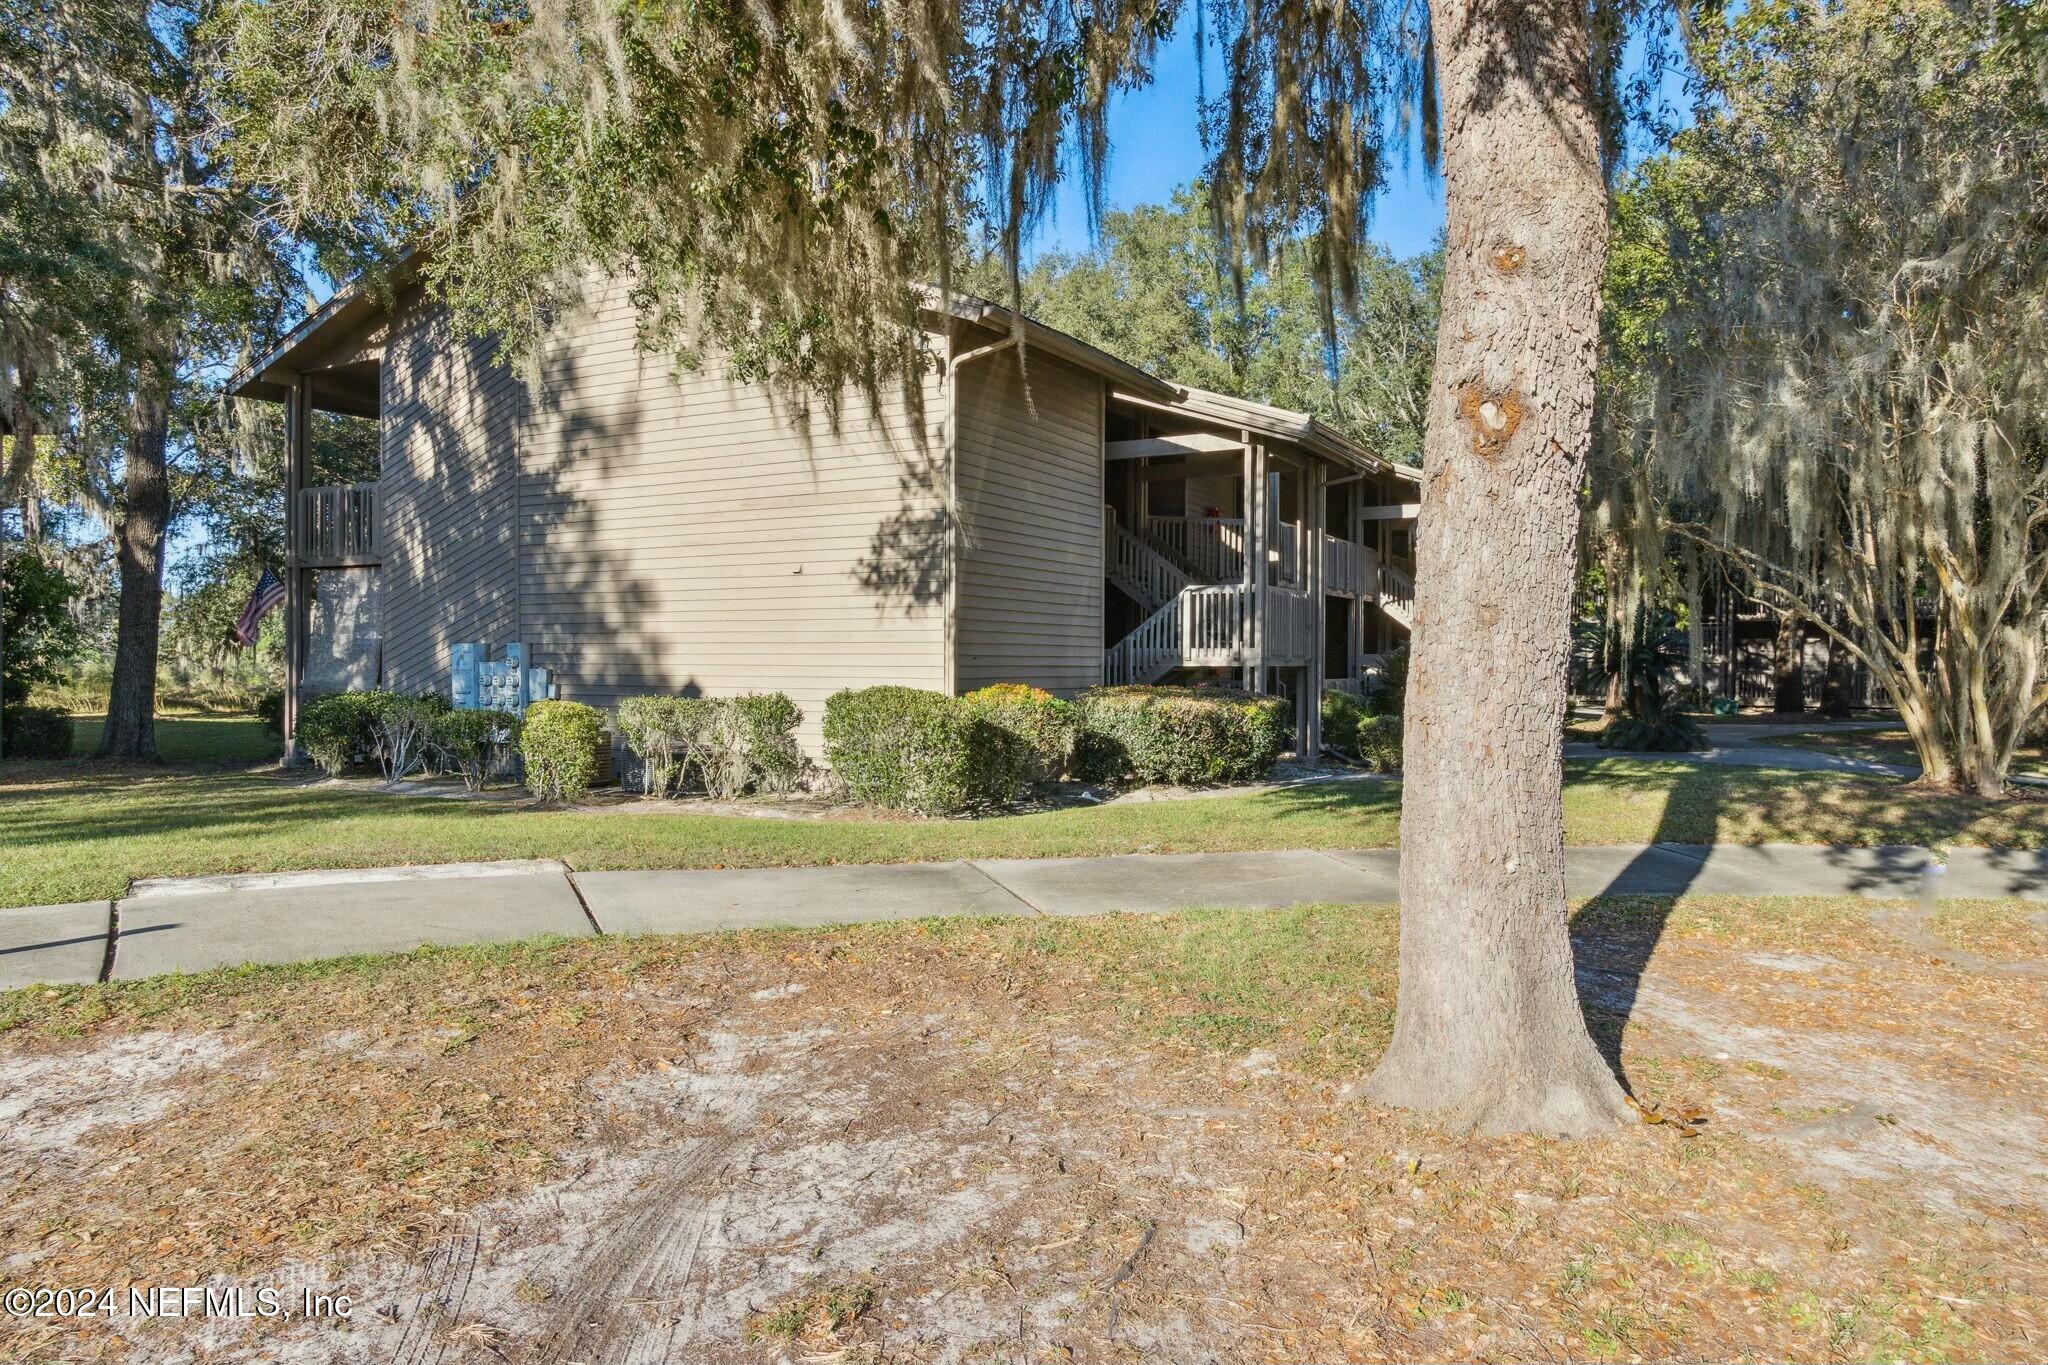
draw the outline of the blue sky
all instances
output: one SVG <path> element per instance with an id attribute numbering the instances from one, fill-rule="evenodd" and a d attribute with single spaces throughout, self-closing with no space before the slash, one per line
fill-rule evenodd
<path id="1" fill-rule="evenodd" d="M 1199 178 L 1205 162 L 1197 127 L 1199 76 L 1192 22 L 1185 19 L 1157 61 L 1152 85 L 1124 95 L 1113 105 L 1109 121 L 1108 208 L 1123 209 L 1168 201 L 1175 190 Z M 1442 180 L 1423 172 L 1419 146 L 1390 147 L 1387 183 L 1370 208 L 1370 236 L 1400 259 L 1430 250 L 1445 220 Z M 1050 250 L 1083 251 L 1090 246 L 1085 200 L 1076 175 L 1069 175 L 1027 255 Z M 1689 123 L 1689 102 L 1683 70 L 1665 70 L 1656 85 L 1660 116 L 1676 127 Z M 1623 58 L 1624 79 L 1640 79 L 1647 70 L 1649 35 L 1639 32 Z M 1222 78 L 1222 58 L 1211 48 L 1206 74 L 1212 94 Z M 1656 149 L 1653 138 L 1638 131 L 1630 146 L 1631 160 Z M 1675 41 L 1675 34 L 1665 31 L 1665 41 Z"/>
<path id="2" fill-rule="evenodd" d="M 1152 85 L 1121 97 L 1112 108 L 1109 124 L 1108 206 L 1115 210 L 1166 202 L 1175 190 L 1198 178 L 1205 162 L 1197 127 L 1198 74 L 1192 23 L 1184 21 L 1159 56 Z M 1441 181 L 1422 172 L 1419 148 L 1406 157 L 1394 155 L 1387 186 L 1372 206 L 1371 236 L 1401 259 L 1430 249 L 1445 219 Z M 1033 254 L 1050 249 L 1080 251 L 1090 246 L 1085 200 L 1076 177 L 1070 174 L 1031 249 Z M 1221 58 L 1211 49 L 1207 74 L 1212 97 L 1222 77 Z"/>

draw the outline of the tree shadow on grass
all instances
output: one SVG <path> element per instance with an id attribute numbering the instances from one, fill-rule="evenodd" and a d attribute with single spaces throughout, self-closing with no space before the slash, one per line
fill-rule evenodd
<path id="1" fill-rule="evenodd" d="M 1696 893 L 1764 896 L 1809 894 L 1815 889 L 1800 874 L 1817 870 L 1826 876 L 1825 893 L 1894 898 L 1915 896 L 1930 855 L 1923 846 L 1948 844 L 2002 812 L 1988 804 L 1916 792 L 1903 779 L 1857 778 L 1602 760 L 1579 768 L 1623 796 L 1642 798 L 1661 791 L 1666 799 L 1644 848 L 1619 862 L 1603 885 L 1578 884 L 1573 895 L 1587 897 L 1572 914 L 1571 927 L 1578 987 L 1588 1027 L 1617 1078 L 1632 1091 L 1622 1060 L 1622 1036 L 1639 1009 L 1644 980 L 1678 898 Z M 1761 831 L 1812 848 L 1766 854 L 1729 876 L 1712 873 L 1714 852 L 1752 840 Z M 1838 809 L 1821 810 L 1824 797 L 1841 794 L 1845 781 L 1855 801 Z M 1783 881 L 1772 879 L 1773 857 L 1784 863 Z"/>

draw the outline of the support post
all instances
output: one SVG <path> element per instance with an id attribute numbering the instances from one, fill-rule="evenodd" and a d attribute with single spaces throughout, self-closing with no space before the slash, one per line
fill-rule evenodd
<path id="1" fill-rule="evenodd" d="M 1326 637 L 1325 566 L 1322 545 L 1327 517 L 1327 465 L 1316 459 L 1303 480 L 1308 504 L 1303 520 L 1306 562 L 1302 568 L 1311 611 L 1310 645 L 1305 693 L 1304 759 L 1312 763 L 1319 757 L 1321 746 L 1321 697 L 1325 682 L 1327 642 Z"/>
<path id="2" fill-rule="evenodd" d="M 1250 444 L 1253 475 L 1246 518 L 1246 559 L 1249 582 L 1248 624 L 1253 693 L 1262 694 L 1266 691 L 1266 671 L 1265 667 L 1268 529 L 1270 515 L 1266 449 L 1263 444 Z M 1244 438 L 1250 443 L 1250 432 L 1244 432 Z"/>
<path id="3" fill-rule="evenodd" d="M 1253 509 L 1255 505 L 1255 457 L 1248 433 L 1241 431 L 1242 449 L 1242 467 L 1239 515 L 1244 528 L 1241 543 L 1241 577 L 1247 634 L 1242 643 L 1246 655 L 1240 666 L 1241 684 L 1246 693 L 1255 691 L 1255 675 L 1249 654 L 1250 637 L 1249 633 L 1250 607 L 1254 577 L 1252 546 Z"/>
<path id="4" fill-rule="evenodd" d="M 284 763 L 290 767 L 297 752 L 295 730 L 306 657 L 307 572 L 300 563 L 304 534 L 301 491 L 307 486 L 310 416 L 310 378 L 301 374 L 292 380 L 285 415 L 286 452 L 285 467 L 286 522 L 283 579 L 285 586 L 285 675 L 283 715 Z"/>
<path id="5" fill-rule="evenodd" d="M 1356 684 L 1362 678 L 1363 631 L 1368 605 L 1367 598 L 1374 585 L 1369 579 L 1357 584 L 1351 602 L 1350 621 L 1347 638 L 1346 678 Z M 1345 537 L 1356 546 L 1362 539 L 1362 524 L 1361 511 L 1365 501 L 1365 483 L 1361 481 L 1351 484 Z"/>

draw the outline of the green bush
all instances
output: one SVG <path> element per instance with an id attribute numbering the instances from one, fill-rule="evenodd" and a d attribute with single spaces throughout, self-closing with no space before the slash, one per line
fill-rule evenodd
<path id="1" fill-rule="evenodd" d="M 19 545 L 0 549 L 0 580 L 4 580 L 5 592 L 0 594 L 0 707 L 23 708 L 33 690 L 61 681 L 69 664 L 83 652 L 86 641 L 71 607 L 81 589 L 55 558 L 37 546 Z"/>
<path id="2" fill-rule="evenodd" d="M 1365 699 L 1370 714 L 1404 715 L 1410 656 L 1409 645 L 1403 645 L 1383 655 L 1381 669 L 1366 682 Z"/>
<path id="3" fill-rule="evenodd" d="M 1200 785 L 1263 779 L 1290 740 L 1289 707 L 1284 700 L 1228 690 L 1149 686 L 1101 688 L 1085 694 L 1080 700 L 1081 730 L 1075 766 L 1085 780 L 1118 783 Z"/>
<path id="4" fill-rule="evenodd" d="M 58 708 L 22 705 L 0 709 L 0 737 L 5 758 L 60 759 L 70 756 L 73 748 L 75 727 L 69 714 Z"/>
<path id="5" fill-rule="evenodd" d="M 430 755 L 433 727 L 439 717 L 450 712 L 451 704 L 447 698 L 434 694 L 411 696 L 390 692 L 371 692 L 364 695 L 373 699 L 371 727 L 377 762 L 386 780 L 399 780 L 425 768 Z"/>
<path id="6" fill-rule="evenodd" d="M 644 761 L 644 790 L 661 797 L 695 779 L 713 799 L 728 800 L 755 790 L 783 793 L 794 787 L 803 774 L 804 759 L 793 734 L 803 714 L 784 693 L 766 693 L 719 699 L 652 696 L 629 698 L 618 707 L 619 725 L 628 746 Z"/>
<path id="7" fill-rule="evenodd" d="M 604 737 L 604 714 L 595 708 L 578 703 L 561 701 L 538 701 L 528 706 L 519 739 L 527 788 L 543 800 L 573 800 L 589 792 L 598 774 L 597 750 Z"/>
<path id="8" fill-rule="evenodd" d="M 313 762 L 331 776 L 337 776 L 351 768 L 371 761 L 378 747 L 375 729 L 378 710 L 387 694 L 376 692 L 334 694 L 310 699 L 301 704 L 294 731 L 295 742 L 307 753 Z"/>
<path id="9" fill-rule="evenodd" d="M 726 703 L 736 719 L 737 736 L 743 749 L 744 787 L 777 793 L 788 792 L 803 774 L 804 760 L 794 734 L 804 714 L 785 693 L 776 692 L 735 696 Z"/>
<path id="10" fill-rule="evenodd" d="M 709 707 L 702 700 L 670 696 L 654 695 L 629 697 L 620 703 L 616 713 L 620 734 L 631 751 L 641 759 L 643 768 L 642 789 L 651 796 L 664 797 L 680 784 Z"/>
<path id="11" fill-rule="evenodd" d="M 283 734 L 284 692 L 278 689 L 271 689 L 260 694 L 254 704 L 254 710 L 266 732 L 281 740 Z"/>
<path id="12" fill-rule="evenodd" d="M 1022 742 L 956 697 L 894 685 L 836 692 L 827 702 L 823 725 L 826 754 L 835 774 L 855 799 L 871 804 L 929 815 L 947 815 L 991 808 L 1013 799 L 1025 780 L 1032 762 Z"/>
<path id="13" fill-rule="evenodd" d="M 1708 739 L 1702 727 L 1688 716 L 1673 710 L 1654 720 L 1619 717 L 1609 722 L 1597 740 L 1601 748 L 1639 752 L 1683 752 L 1708 748 Z"/>
<path id="14" fill-rule="evenodd" d="M 429 724 L 428 749 L 441 770 L 457 773 L 468 791 L 483 790 L 499 763 L 502 750 L 517 743 L 522 719 L 514 713 L 498 710 L 448 710 L 435 715 Z"/>
<path id="15" fill-rule="evenodd" d="M 1404 718 L 1396 713 L 1369 717 L 1357 728 L 1355 755 L 1376 772 L 1387 773 L 1399 771 L 1402 765 L 1403 749 Z"/>
<path id="16" fill-rule="evenodd" d="M 1325 745 L 1342 753 L 1356 757 L 1359 752 L 1359 730 L 1374 714 L 1360 696 L 1337 690 L 1326 690 L 1321 701 L 1322 734 Z"/>
<path id="17" fill-rule="evenodd" d="M 1030 781 L 1057 782 L 1070 768 L 1080 729 L 1079 711 L 1075 706 L 1042 689 L 1021 684 L 996 684 L 967 694 L 962 700 L 986 720 L 1013 735 L 1023 744 L 1031 760 Z"/>

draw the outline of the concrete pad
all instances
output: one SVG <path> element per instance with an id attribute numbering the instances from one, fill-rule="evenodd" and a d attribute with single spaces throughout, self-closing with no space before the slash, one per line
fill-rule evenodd
<path id="1" fill-rule="evenodd" d="M 112 910 L 110 901 L 87 902 L 0 910 L 0 992 L 38 984 L 78 984 L 98 981 L 104 963 Z"/>
<path id="2" fill-rule="evenodd" d="M 377 870 L 369 874 L 325 873 L 286 885 L 232 886 L 196 890 L 153 888 L 122 902 L 113 969 L 114 979 L 133 979 L 173 971 L 192 972 L 245 963 L 279 963 L 364 953 L 404 952 L 426 944 L 466 944 L 516 940 L 545 934 L 589 936 L 590 924 L 565 876 L 547 864 L 511 864 Z"/>
<path id="3" fill-rule="evenodd" d="M 1126 855 L 1096 859 L 988 860 L 976 865 L 1035 909 L 1054 915 L 1092 915 L 1123 911 L 1166 911 L 1202 907 L 1275 908 L 1307 903 L 1388 900 L 1394 895 L 1385 878 L 1328 855 L 1310 851 L 1166 855 Z"/>
<path id="4" fill-rule="evenodd" d="M 619 871 L 580 873 L 575 880 L 596 923 L 608 934 L 689 933 L 756 927 L 816 926 L 961 915 L 1022 915 L 1031 910 L 969 863 L 949 862 L 924 864 L 837 865 L 828 867 L 715 870 Z"/>
<path id="5" fill-rule="evenodd" d="M 2048 902 L 2048 850 L 1995 849 L 1955 847 L 1947 851 L 1947 869 L 1940 879 L 1938 894 L 1945 897 L 1999 899 L 2006 897 Z"/>

